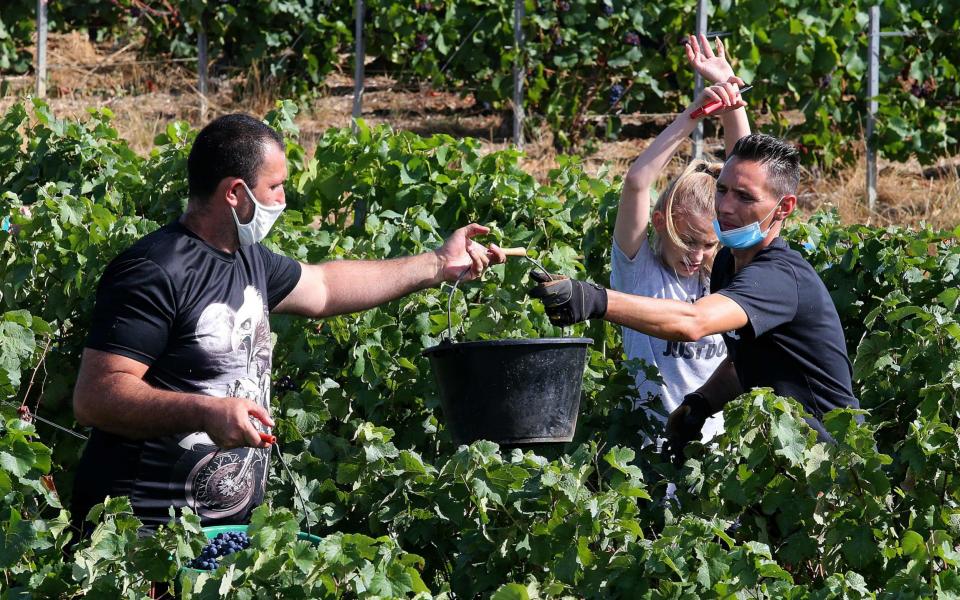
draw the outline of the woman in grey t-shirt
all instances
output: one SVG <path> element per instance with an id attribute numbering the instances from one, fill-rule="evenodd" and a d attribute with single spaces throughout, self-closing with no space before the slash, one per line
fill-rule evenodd
<path id="1" fill-rule="evenodd" d="M 687 56 L 693 68 L 714 85 L 708 88 L 655 139 L 634 162 L 626 174 L 615 226 L 612 259 L 611 288 L 631 294 L 693 302 L 709 292 L 709 277 L 718 242 L 713 229 L 715 181 L 722 164 L 697 160 L 687 166 L 659 197 L 650 218 L 651 189 L 679 147 L 689 136 L 699 122 L 690 115 L 704 103 L 720 100 L 723 106 L 712 114 L 721 115 L 726 149 L 730 150 L 739 138 L 749 134 L 749 124 L 737 88 L 743 82 L 736 78 L 726 58 L 723 44 L 718 40 L 715 54 L 706 38 L 690 36 L 686 48 Z M 659 396 L 668 415 L 678 407 L 686 394 L 701 386 L 727 355 L 721 335 L 711 335 L 694 342 L 669 342 L 624 328 L 624 346 L 628 359 L 639 359 L 659 369 L 663 384 L 648 380 L 641 370 L 637 375 L 636 383 L 640 405 L 646 405 L 650 396 Z M 703 439 L 708 440 L 722 430 L 722 415 L 718 414 L 707 421 L 703 429 Z"/>

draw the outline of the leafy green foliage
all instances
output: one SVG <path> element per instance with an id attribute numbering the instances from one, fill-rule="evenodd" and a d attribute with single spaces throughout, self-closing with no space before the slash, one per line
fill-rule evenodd
<path id="1" fill-rule="evenodd" d="M 640 3 L 617 0 L 526 0 L 522 52 L 513 43 L 513 0 L 371 0 L 366 3 L 365 38 L 368 53 L 378 58 L 376 66 L 403 80 L 430 81 L 434 85 L 473 95 L 480 110 L 509 110 L 513 95 L 512 70 L 517 57 L 525 68 L 525 108 L 533 128 L 544 122 L 553 131 L 559 148 L 577 147 L 596 135 L 617 136 L 624 114 L 678 112 L 692 99 L 693 76 L 683 55 L 682 35 L 693 30 L 696 4 L 690 0 Z M 824 168 L 847 162 L 859 153 L 867 106 L 866 73 L 868 3 L 809 0 L 771 4 L 765 0 L 719 1 L 710 10 L 709 29 L 731 33 L 725 40 L 739 75 L 755 87 L 747 99 L 751 110 L 772 116 L 764 131 L 792 139 Z M 111 31 L 118 37 L 143 37 L 145 53 L 195 57 L 197 33 L 202 24 L 207 32 L 215 71 L 245 71 L 259 88 L 280 86 L 293 95 L 316 94 L 330 70 L 343 67 L 340 56 L 353 54 L 354 3 L 346 0 L 242 0 L 237 2 L 133 0 L 94 3 L 65 0 L 50 3 L 53 28 L 87 27 L 94 38 Z M 881 3 L 883 31 L 908 31 L 906 37 L 884 37 L 881 42 L 880 88 L 876 143 L 883 155 L 898 162 L 914 157 L 925 163 L 958 153 L 960 78 L 956 75 L 960 60 L 955 39 L 960 22 L 951 0 L 887 0 Z M 0 21 L 0 71 L 24 72 L 30 64 L 24 47 L 31 43 L 34 2 L 12 0 Z"/>
<path id="2" fill-rule="evenodd" d="M 710 447 L 692 444 L 681 467 L 660 457 L 652 443 L 662 425 L 634 406 L 630 386 L 639 364 L 624 363 L 618 328 L 599 323 L 558 331 L 525 295 L 529 265 L 518 261 L 495 267 L 482 281 L 466 284 L 453 300 L 453 331 L 458 340 L 582 334 L 591 337 L 576 439 L 564 447 L 501 448 L 487 441 L 457 447 L 446 430 L 429 364 L 420 352 L 445 337 L 448 288 L 424 291 L 368 311 L 312 323 L 288 317 L 274 318 L 277 434 L 291 473 L 273 466 L 266 504 L 252 517 L 250 549 L 231 554 L 212 573 L 183 570 L 206 543 L 196 516 L 187 511 L 145 539 L 125 497 L 109 499 L 88 515 L 92 531 L 80 536 L 50 481 L 66 493 L 79 448 L 43 424 L 26 424 L 4 403 L 0 443 L 0 550 L 5 598 L 21 595 L 143 597 L 154 580 L 179 588 L 183 597 L 458 597 L 539 598 L 675 597 L 866 598 L 957 594 L 960 527 L 958 415 L 960 233 L 842 226 L 829 214 L 793 225 L 786 235 L 820 272 L 838 306 L 864 411 L 834 411 L 824 419 L 837 444 L 818 443 L 797 402 L 756 389 L 726 407 L 726 432 Z M 43 416 L 73 427 L 69 397 L 98 277 L 109 260 L 134 240 L 177 215 L 183 206 L 186 153 L 195 133 L 179 122 L 167 127 L 150 156 L 138 157 L 111 129 L 109 112 L 93 112 L 84 123 L 60 121 L 36 102 L 33 121 L 22 104 L 7 110 L 0 133 L 3 212 L 14 227 L 0 234 L 0 391 L 3 400 L 39 402 Z M 619 182 L 586 175 L 575 159 L 566 159 L 543 185 L 520 169 L 520 154 L 511 150 L 482 154 L 476 141 L 417 136 L 359 124 L 359 132 L 329 130 L 309 159 L 296 139 L 295 105 L 284 101 L 267 118 L 288 136 L 288 209 L 267 243 L 303 261 L 396 256 L 431 250 L 455 227 L 473 220 L 493 225 L 492 241 L 527 246 L 550 270 L 605 283 Z M 319 541 L 298 541 L 297 532 L 309 528 Z"/>
<path id="3" fill-rule="evenodd" d="M 546 121 L 563 148 L 599 133 L 617 135 L 623 113 L 680 111 L 690 99 L 694 76 L 686 65 L 681 40 L 694 26 L 695 4 L 686 0 L 652 3 L 632 3 L 615 0 L 527 1 L 524 28 L 525 101 L 527 113 Z M 762 0 L 732 1 L 717 2 L 709 16 L 710 29 L 733 34 L 725 40 L 739 74 L 755 88 L 747 99 L 752 110 L 773 115 L 766 131 L 799 140 L 802 151 L 813 154 L 828 169 L 838 160 L 849 161 L 858 150 L 852 141 L 861 139 L 866 110 L 867 5 L 854 3 L 837 4 L 818 0 L 774 4 Z M 958 18 L 947 1 L 891 0 L 882 3 L 883 30 L 912 32 L 908 37 L 882 38 L 877 144 L 883 154 L 896 161 L 916 157 L 925 162 L 957 152 L 958 122 L 953 109 L 960 94 L 956 72 L 960 59 L 952 41 Z M 513 37 L 512 2 L 508 1 L 449 1 L 373 4 L 373 26 L 368 31 L 371 51 L 396 65 L 401 76 L 406 73 L 473 94 L 479 103 L 508 108 L 512 95 L 511 70 L 517 53 Z"/>
<path id="4" fill-rule="evenodd" d="M 30 68 L 30 54 L 24 46 L 28 44 L 35 27 L 33 20 L 36 5 L 26 0 L 13 0 L 5 5 L 3 14 L 0 18 L 0 72 L 24 73 Z"/>
<path id="5" fill-rule="evenodd" d="M 349 45 L 352 39 L 352 2 L 345 0 L 277 0 L 267 3 L 251 0 L 228 2 L 209 2 L 205 0 L 192 0 L 179 3 L 178 26 L 174 28 L 179 34 L 171 45 L 167 28 L 154 26 L 150 30 L 150 47 L 160 51 L 171 50 L 175 55 L 196 56 L 196 32 L 202 27 L 207 30 L 210 56 L 218 58 L 218 65 L 226 69 L 243 69 L 261 73 L 257 84 L 267 86 L 281 84 L 291 93 L 309 93 L 323 83 L 324 77 L 338 65 L 337 53 Z M 131 4 L 137 4 L 137 0 L 126 0 Z"/>

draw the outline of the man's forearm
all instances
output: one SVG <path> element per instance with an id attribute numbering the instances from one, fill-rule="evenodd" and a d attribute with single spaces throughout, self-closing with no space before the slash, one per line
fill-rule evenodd
<path id="1" fill-rule="evenodd" d="M 697 391 L 705 397 L 713 413 L 721 411 L 726 404 L 743 393 L 733 360 L 728 356 L 701 387 Z"/>
<path id="2" fill-rule="evenodd" d="M 709 294 L 692 303 L 669 299 L 653 298 L 608 290 L 605 319 L 657 338 L 674 341 L 697 341 L 705 336 L 739 329 L 749 323 L 746 313 L 737 303 L 721 294 Z"/>
<path id="3" fill-rule="evenodd" d="M 699 339 L 697 327 L 698 313 L 693 304 L 670 299 L 661 299 L 629 294 L 608 290 L 608 303 L 605 319 L 609 321 L 657 338 L 672 341 L 695 341 Z"/>
<path id="4" fill-rule="evenodd" d="M 173 392 L 154 388 L 141 379 L 127 373 L 108 373 L 93 379 L 78 382 L 74 395 L 74 410 L 78 423 L 133 439 L 145 439 L 174 434 L 206 430 L 205 418 L 208 403 L 225 400 L 204 395 Z"/>
<path id="5" fill-rule="evenodd" d="M 438 285 L 441 281 L 441 261 L 434 252 L 428 252 L 423 254 L 386 260 L 344 260 L 332 261 L 313 267 L 322 270 L 325 294 L 322 313 L 316 316 L 323 317 L 362 311 L 404 296 L 413 292 Z"/>

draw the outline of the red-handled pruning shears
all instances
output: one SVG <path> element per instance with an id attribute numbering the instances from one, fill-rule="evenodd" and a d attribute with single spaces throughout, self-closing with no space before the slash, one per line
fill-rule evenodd
<path id="1" fill-rule="evenodd" d="M 269 433 L 261 432 L 257 431 L 261 441 L 267 444 L 276 444 L 277 437 Z M 250 420 L 254 427 L 257 427 L 256 419 L 252 416 L 250 416 Z"/>
<path id="2" fill-rule="evenodd" d="M 695 119 L 712 114 L 723 107 L 723 102 L 719 100 L 714 100 L 707 103 L 697 109 L 691 113 L 691 118 Z M 739 90 L 740 95 L 752 89 L 753 85 L 747 86 Z"/>

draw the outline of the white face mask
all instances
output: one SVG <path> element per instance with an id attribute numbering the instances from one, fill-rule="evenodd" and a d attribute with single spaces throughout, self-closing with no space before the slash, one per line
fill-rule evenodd
<path id="1" fill-rule="evenodd" d="M 251 246 L 261 241 L 266 237 L 273 225 L 285 208 L 285 204 L 267 206 L 258 202 L 252 192 L 244 181 L 240 180 L 249 197 L 254 202 L 254 213 L 250 221 L 244 225 L 240 223 L 234 208 L 231 209 L 237 228 L 240 246 Z"/>

